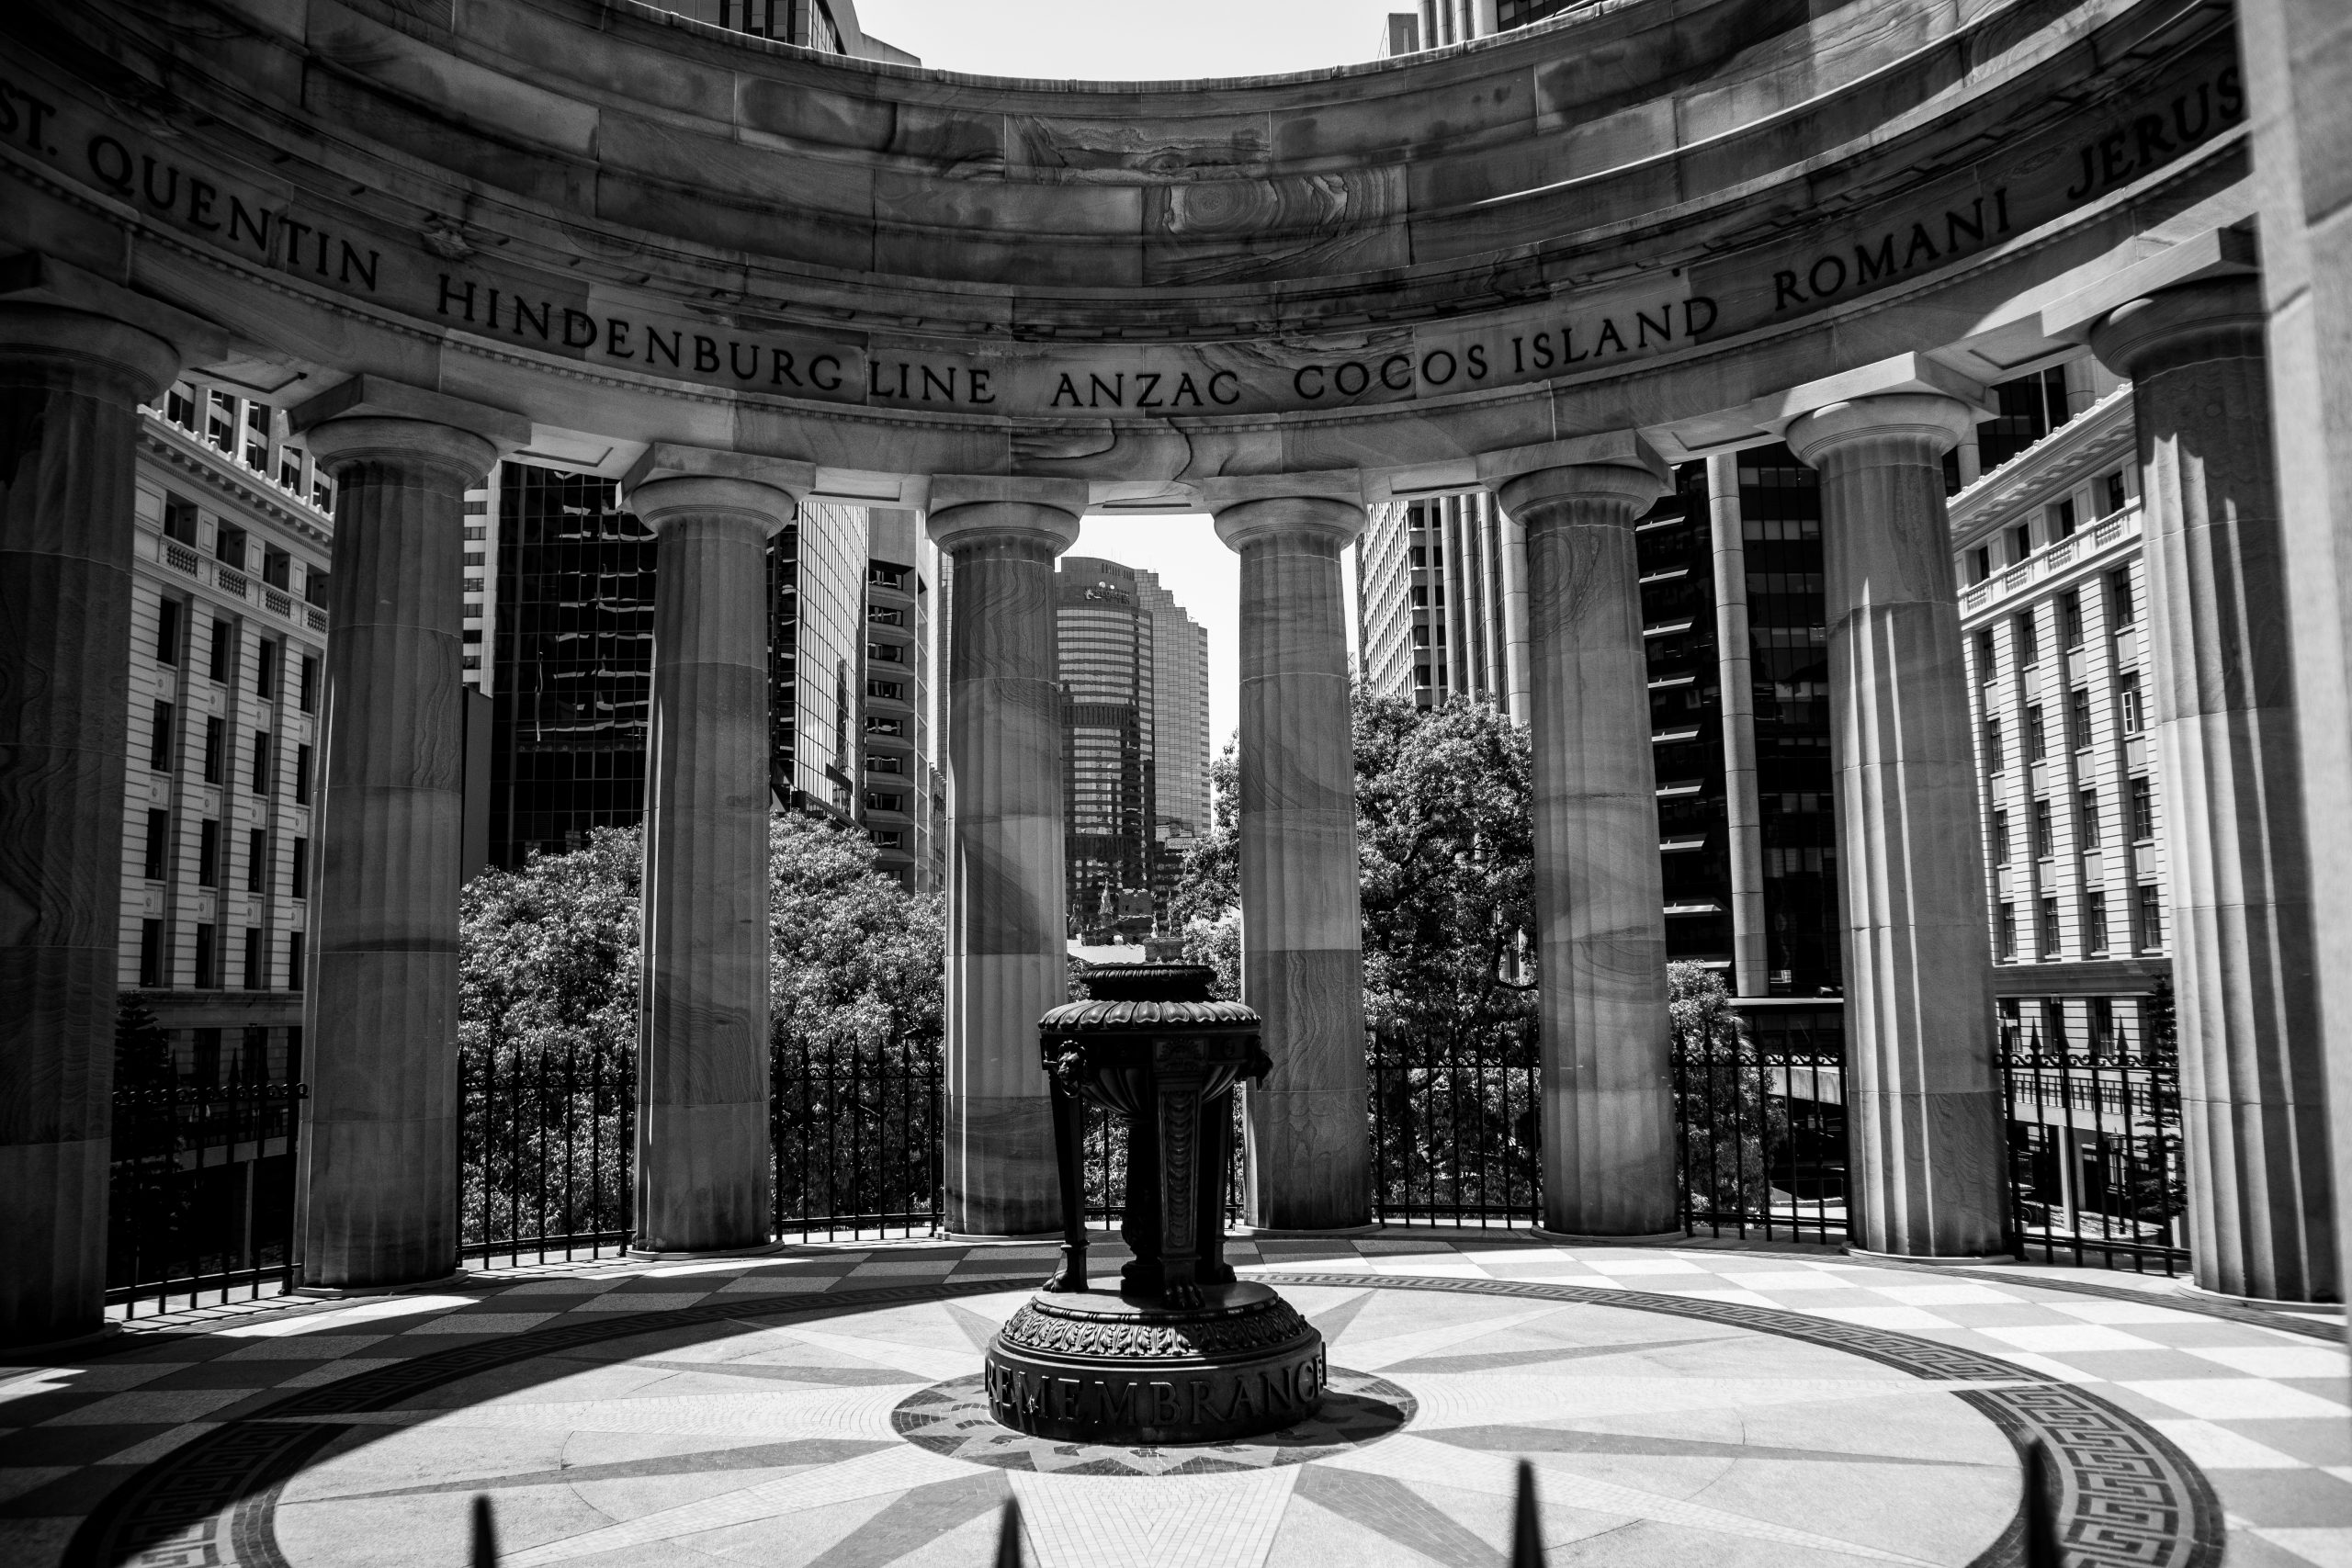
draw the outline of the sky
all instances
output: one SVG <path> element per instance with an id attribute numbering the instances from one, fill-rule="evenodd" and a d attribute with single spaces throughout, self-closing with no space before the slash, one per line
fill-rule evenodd
<path id="1" fill-rule="evenodd" d="M 857 0 L 857 14 L 865 29 L 941 70 L 1045 79 L 1145 80 L 1280 73 L 1362 62 L 1376 56 L 1384 17 L 1391 11 L 1416 8 L 1410 0 L 1184 0 L 1177 6 L 1101 0 Z M 1175 598 L 1209 633 L 1212 752 L 1221 750 L 1238 725 L 1238 558 L 1218 542 L 1207 516 L 1088 518 L 1074 551 L 1155 571 Z M 1353 586 L 1351 556 L 1347 594 L 1353 652 Z"/>
<path id="2" fill-rule="evenodd" d="M 1418 9 L 1414 0 L 1182 0 L 1175 4 L 1140 4 L 1136 0 L 855 0 L 862 28 L 940 70 L 1033 78 L 1135 81 L 1280 73 L 1362 62 L 1375 57 L 1384 17 L 1390 12 Z"/>

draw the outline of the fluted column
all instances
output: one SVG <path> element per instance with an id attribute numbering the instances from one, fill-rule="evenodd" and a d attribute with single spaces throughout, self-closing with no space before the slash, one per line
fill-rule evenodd
<path id="1" fill-rule="evenodd" d="M 178 374 L 179 350 L 151 331 L 82 311 L 0 301 L 0 1345 L 57 1339 L 96 1330 L 101 1322 L 107 1252 L 107 1213 L 131 607 L 137 410 Z"/>
<path id="2" fill-rule="evenodd" d="M 1526 532 L 1497 498 L 1493 502 L 1496 513 L 1502 602 L 1506 710 L 1513 723 L 1524 727 L 1531 717 Z"/>
<path id="3" fill-rule="evenodd" d="M 302 1283 L 334 1289 L 390 1286 L 444 1277 L 457 1266 L 458 939 L 463 812 L 460 655 L 464 490 L 481 481 L 503 441 L 526 441 L 529 427 L 515 415 L 366 378 L 293 412 L 293 423 L 337 482 L 325 689 L 320 721 L 324 768 L 313 833 L 316 853 L 306 1007 L 307 1077 L 299 1221 Z"/>
<path id="4" fill-rule="evenodd" d="M 1666 488 L 1660 475 L 1645 467 L 1596 464 L 1558 467 L 1516 477 L 1499 487 L 1502 504 L 1527 532 L 1535 892 L 1541 1014 L 1544 1228 L 1566 1235 L 1648 1235 L 1676 1224 L 1675 1145 L 1663 904 L 1655 774 L 1634 523 Z"/>
<path id="5" fill-rule="evenodd" d="M 1975 1256 L 2002 1250 L 2007 1237 L 2005 1157 L 1995 1053 L 1974 759 L 1940 458 L 1974 420 L 1965 404 L 1934 393 L 1895 393 L 1836 403 L 1799 417 L 1785 434 L 1797 457 L 1820 470 L 1830 646 L 1832 739 L 1846 955 L 1846 1102 L 1851 1155 L 1852 1235 L 1866 1251 L 1920 1257 Z"/>
<path id="6" fill-rule="evenodd" d="M 1254 1227 L 1329 1231 L 1370 1222 L 1368 1098 L 1350 681 L 1340 555 L 1364 525 L 1361 508 L 1334 499 L 1290 498 L 1246 501 L 1216 513 L 1217 535 L 1241 556 L 1239 812 L 1244 1000 L 1263 1018 L 1263 1042 L 1275 1065 L 1263 1083 L 1245 1089 L 1245 1221 Z"/>
<path id="7" fill-rule="evenodd" d="M 955 601 L 947 656 L 948 893 L 946 964 L 944 1219 L 950 1233 L 973 1235 L 1036 1235 L 1058 1230 L 1061 1218 L 1047 1084 L 1038 1058 L 1038 1021 L 1045 1011 L 1067 999 L 1063 754 L 1053 599 L 1054 559 L 1078 538 L 1077 509 L 1025 500 L 987 499 L 935 509 L 929 519 L 930 536 L 952 561 Z"/>
<path id="8" fill-rule="evenodd" d="M 1769 995 L 1769 965 L 1750 632 L 1737 453 L 1726 453 L 1707 458 L 1722 736 L 1724 760 L 1727 853 L 1730 886 L 1735 994 L 1745 998 Z"/>
<path id="9" fill-rule="evenodd" d="M 2227 1293 L 2300 1301 L 2336 1300 L 2340 1277 L 2335 1248 L 2323 1040 L 2316 987 L 2311 862 L 2305 830 L 2286 570 L 2274 463 L 2260 284 L 2242 276 L 2168 289 L 2116 309 L 2091 334 L 2098 357 L 2133 382 L 2151 614 L 2155 739 L 2170 874 L 2169 942 L 2173 952 L 2193 1266 L 2199 1284 Z"/>
<path id="10" fill-rule="evenodd" d="M 628 489 L 629 507 L 658 536 L 651 709 L 648 750 L 641 927 L 635 1247 L 650 1253 L 739 1249 L 765 1245 L 771 1234 L 769 1018 L 769 721 L 766 542 L 794 516 L 795 498 L 786 491 L 741 478 L 682 475 L 644 479 Z"/>

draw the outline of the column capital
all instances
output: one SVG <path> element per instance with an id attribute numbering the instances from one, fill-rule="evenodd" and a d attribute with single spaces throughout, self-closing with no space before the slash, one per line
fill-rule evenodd
<path id="1" fill-rule="evenodd" d="M 0 260 L 0 355 L 45 358 L 69 369 L 77 364 L 98 375 L 120 379 L 122 392 L 132 403 L 150 400 L 173 382 L 189 362 L 226 358 L 230 350 L 228 333 L 208 321 L 36 251 Z"/>
<path id="2" fill-rule="evenodd" d="M 2264 356 L 2267 318 L 2258 274 L 2210 276 L 2131 299 L 2103 316 L 2088 329 L 2088 342 L 2098 358 L 2119 375 L 2136 380 L 2165 369 L 2217 357 Z"/>
<path id="3" fill-rule="evenodd" d="M 973 501 L 928 513 L 927 533 L 933 543 L 952 558 L 995 545 L 1022 544 L 1043 547 L 1055 558 L 1074 546 L 1080 534 L 1080 514 L 1048 503 L 1023 501 Z"/>
<path id="4" fill-rule="evenodd" d="M 457 473 L 468 486 L 477 481 L 502 455 L 529 445 L 532 426 L 526 416 L 370 374 L 360 374 L 288 410 L 289 425 L 317 457 L 334 469 L 370 459 L 418 463 Z"/>
<path id="5" fill-rule="evenodd" d="M 639 502 L 639 491 L 681 480 L 752 487 L 735 506 L 714 501 L 720 509 L 764 509 L 773 505 L 773 497 L 755 498 L 751 491 L 782 492 L 787 502 L 783 515 L 788 522 L 794 505 L 805 500 L 816 488 L 816 465 L 812 462 L 664 442 L 655 442 L 633 463 L 620 482 L 630 507 L 650 525 L 647 505 L 673 508 L 675 502 Z M 664 495 L 690 492 L 663 491 Z"/>
<path id="6" fill-rule="evenodd" d="M 1567 464 L 1516 475 L 1498 485 L 1495 493 L 1502 508 L 1532 536 L 1550 527 L 1581 523 L 1628 526 L 1668 489 L 1668 479 L 1655 468 L 1620 463 Z"/>
<path id="7" fill-rule="evenodd" d="M 773 537 L 794 519 L 798 502 L 794 494 L 778 487 L 745 479 L 709 475 L 676 475 L 635 482 L 625 489 L 626 503 L 644 525 L 658 535 L 672 525 L 693 519 L 719 517 L 743 519 L 759 528 L 763 537 Z"/>
<path id="8" fill-rule="evenodd" d="M 1215 528 L 1220 539 L 1237 552 L 1268 540 L 1326 541 L 1342 549 L 1361 533 L 1366 523 L 1364 509 L 1351 502 L 1319 496 L 1253 498 L 1226 506 L 1215 513 Z"/>
<path id="9" fill-rule="evenodd" d="M 1785 428 L 1784 440 L 1799 460 L 1816 468 L 1830 453 L 1859 441 L 1896 437 L 1917 438 L 1931 443 L 1938 457 L 1958 446 L 1978 419 L 1976 411 L 1960 399 L 1934 392 L 1908 391 L 1860 397 L 1826 404 L 1799 415 Z"/>

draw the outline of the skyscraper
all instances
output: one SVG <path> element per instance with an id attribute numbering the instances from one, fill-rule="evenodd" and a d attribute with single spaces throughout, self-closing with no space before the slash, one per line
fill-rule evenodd
<path id="1" fill-rule="evenodd" d="M 1176 857 L 1167 845 L 1201 830 L 1207 812 L 1206 635 L 1152 573 L 1098 558 L 1067 556 L 1058 562 L 1056 585 L 1057 666 L 1064 704 L 1067 886 L 1071 920 L 1080 932 L 1112 932 L 1130 940 L 1148 933 L 1170 888 Z"/>
<path id="2" fill-rule="evenodd" d="M 858 817 L 877 847 L 877 864 L 913 890 L 928 891 L 940 884 L 940 865 L 933 811 L 942 793 L 934 735 L 931 732 L 932 626 L 936 597 L 933 588 L 936 557 L 914 512 L 885 509 L 870 513 L 864 615 Z"/>

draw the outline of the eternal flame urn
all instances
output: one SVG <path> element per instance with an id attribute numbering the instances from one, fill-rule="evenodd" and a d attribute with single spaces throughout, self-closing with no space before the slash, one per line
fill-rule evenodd
<path id="1" fill-rule="evenodd" d="M 1001 1425 L 1048 1439 L 1124 1446 L 1216 1443 L 1281 1429 L 1315 1415 L 1326 1378 L 1323 1337 L 1269 1286 L 1238 1281 L 1222 1257 L 1234 1086 L 1242 1077 L 1261 1078 L 1272 1065 L 1261 1046 L 1259 1016 L 1242 1005 L 1207 1000 L 1208 969 L 1186 964 L 1100 965 L 1086 976 L 1091 998 L 1053 1009 L 1040 1021 L 1041 1054 L 1051 1086 L 1054 1134 L 1066 1229 L 1059 1269 L 994 1337 L 984 1361 L 991 1414 Z M 1125 1236 L 1134 1255 L 1114 1289 L 1090 1288 L 1082 1177 L 1084 1101 L 1127 1118 L 1130 1127 Z"/>

